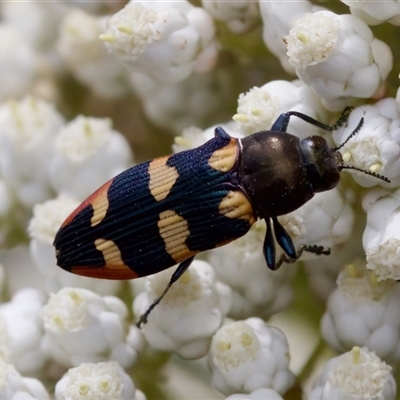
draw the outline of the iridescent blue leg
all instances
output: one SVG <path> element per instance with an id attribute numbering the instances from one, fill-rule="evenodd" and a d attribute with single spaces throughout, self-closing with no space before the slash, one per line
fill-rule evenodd
<path id="1" fill-rule="evenodd" d="M 272 234 L 271 223 L 269 218 L 267 218 L 266 220 L 265 218 L 266 224 L 266 234 L 263 247 L 263 251 L 264 255 L 267 265 L 271 270 L 275 270 L 275 248 L 274 239 Z"/>
<path id="2" fill-rule="evenodd" d="M 280 246 L 290 258 L 296 258 L 296 251 L 291 238 L 287 231 L 284 228 L 279 222 L 275 216 L 274 218 L 272 218 L 274 229 L 275 238 Z"/>

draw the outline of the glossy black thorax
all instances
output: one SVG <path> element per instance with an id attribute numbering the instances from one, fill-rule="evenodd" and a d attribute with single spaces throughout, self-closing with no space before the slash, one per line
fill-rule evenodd
<path id="1" fill-rule="evenodd" d="M 307 166 L 304 162 L 304 158 L 300 146 L 300 139 L 286 132 L 274 131 L 262 131 L 242 139 L 242 145 L 241 160 L 238 173 L 238 178 L 252 205 L 258 218 L 268 218 L 286 214 L 297 209 L 313 197 L 314 191 L 307 173 Z"/>

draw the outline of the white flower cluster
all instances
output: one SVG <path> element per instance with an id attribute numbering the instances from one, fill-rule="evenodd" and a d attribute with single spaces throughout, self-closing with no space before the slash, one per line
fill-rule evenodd
<path id="1" fill-rule="evenodd" d="M 377 95 L 392 67 L 392 54 L 390 48 L 383 42 L 375 38 L 366 24 L 357 17 L 350 15 L 338 15 L 328 11 L 319 11 L 313 14 L 307 13 L 295 21 L 292 28 L 286 38 L 289 61 L 294 67 L 297 75 L 304 82 L 320 97 L 327 108 L 332 111 L 339 111 L 349 104 L 355 105 L 358 98 L 366 99 Z"/>
<path id="2" fill-rule="evenodd" d="M 164 82 L 178 82 L 188 77 L 194 72 L 207 72 L 215 65 L 217 54 L 217 44 L 214 38 L 214 26 L 211 17 L 203 9 L 193 6 L 185 0 L 174 3 L 162 2 L 146 2 L 135 0 L 131 0 L 125 7 L 108 20 L 106 32 L 100 35 L 100 39 L 106 43 L 106 47 L 125 65 L 133 71 L 146 73 Z"/>
<path id="3" fill-rule="evenodd" d="M 102 297 L 86 289 L 70 288 L 64 288 L 56 294 L 52 294 L 47 304 L 43 309 L 43 318 L 45 333 L 43 340 L 43 345 L 53 358 L 63 365 L 68 366 L 76 366 L 83 362 L 96 362 L 100 360 L 115 360 L 122 366 L 126 368 L 133 364 L 141 347 L 141 343 L 136 331 L 139 329 L 133 326 L 129 327 L 126 322 L 128 310 L 122 301 L 118 298 L 111 296 Z"/>
<path id="4" fill-rule="evenodd" d="M 386 176 L 392 182 L 389 184 L 381 182 L 383 181 L 371 179 L 364 175 L 358 174 L 353 175 L 358 184 L 366 187 L 370 187 L 381 184 L 387 187 L 397 188 L 400 184 L 400 112 L 394 98 L 385 98 L 372 105 L 365 105 L 357 107 L 350 115 L 347 126 L 340 129 L 333 135 L 335 140 L 338 145 L 344 142 L 355 128 L 363 117 L 364 122 L 361 131 L 345 145 L 343 156 L 345 162 L 363 169 Z"/>
<path id="5" fill-rule="evenodd" d="M 21 400 L 130 400 L 190 398 L 276 400 L 301 397 L 310 400 L 395 400 L 399 380 L 400 346 L 399 289 L 400 261 L 400 88 L 394 98 L 399 68 L 391 53 L 396 49 L 400 10 L 398 2 L 342 1 L 350 6 L 349 14 L 337 14 L 310 1 L 287 2 L 244 0 L 176 1 L 29 2 L 9 1 L 0 4 L 0 399 Z M 278 117 L 289 110 L 338 128 L 331 134 L 293 115 L 285 131 L 301 139 L 321 134 L 332 147 L 339 146 L 343 161 L 339 187 L 317 194 L 300 208 L 279 218 L 298 251 L 311 244 L 331 251 L 330 257 L 305 251 L 295 265 L 282 264 L 279 271 L 270 271 L 266 264 L 266 221 L 257 221 L 245 236 L 199 256 L 152 311 L 141 330 L 134 324 L 164 292 L 176 267 L 127 283 L 76 276 L 58 267 L 53 242 L 57 232 L 67 217 L 97 188 L 133 164 L 131 145 L 141 161 L 163 154 L 175 153 L 196 148 L 214 137 L 217 125 L 237 139 L 271 129 Z M 185 193 L 178 166 L 175 187 L 181 189 L 179 202 L 199 205 L 202 193 Z M 242 161 L 239 141 L 230 188 L 240 190 Z M 214 215 L 202 215 L 205 231 L 215 223 Z M 335 124 L 346 106 L 356 107 L 340 123 Z M 377 39 L 368 25 L 385 24 Z M 196 179 L 206 180 L 193 161 L 190 166 Z M 158 214 L 164 203 L 158 202 L 144 211 Z M 276 236 L 276 260 L 284 253 Z M 151 251 L 146 255 L 149 267 L 156 262 Z M 329 361 L 331 347 L 339 355 Z M 188 218 L 189 239 L 195 238 Z M 121 230 L 125 229 L 122 216 L 117 222 Z M 144 206 L 133 191 L 132 199 Z M 139 176 L 147 186 L 148 175 Z M 288 82 L 287 73 L 298 76 Z M 264 158 L 268 166 L 277 160 Z M 133 228 L 132 240 L 140 239 Z M 131 214 L 129 205 L 120 211 Z M 226 243 L 220 236 L 213 243 Z M 178 135 L 172 140 L 167 131 Z"/>
<path id="6" fill-rule="evenodd" d="M 285 112 L 289 110 L 296 111 L 306 114 L 318 120 L 325 120 L 326 111 L 318 98 L 308 86 L 298 80 L 291 82 L 279 80 L 269 82 L 261 87 L 253 87 L 249 92 L 239 95 L 237 113 L 232 118 L 238 123 L 240 131 L 247 135 L 255 132 L 269 129 L 281 113 Z M 318 132 L 314 127 L 299 119 L 293 118 L 290 123 L 289 128 L 290 132 L 300 137 L 304 137 L 309 136 Z"/>
<path id="7" fill-rule="evenodd" d="M 111 399 L 128 400 L 147 400 L 141 391 L 136 389 L 130 377 L 118 363 L 109 360 L 109 362 L 89 363 L 82 363 L 77 367 L 69 369 L 68 371 L 57 384 L 55 388 L 55 400 L 71 399 L 82 400 L 88 399 L 105 400 Z"/>
<path id="8" fill-rule="evenodd" d="M 294 383 L 294 375 L 288 368 L 289 359 L 287 342 L 285 336 L 279 329 L 266 325 L 263 320 L 256 318 L 251 318 L 244 321 L 238 321 L 226 324 L 220 328 L 213 338 L 209 359 L 213 375 L 212 379 L 216 388 L 223 393 L 230 394 L 238 391 L 248 393 L 263 388 L 270 388 L 281 394 L 285 393 Z"/>
<path id="9" fill-rule="evenodd" d="M 367 398 L 377 400 L 394 400 L 396 395 L 396 384 L 391 373 L 391 367 L 382 361 L 372 352 L 365 348 L 354 347 L 351 351 L 334 358 L 327 363 L 309 395 L 307 400 L 327 400 L 338 399 L 349 400 Z"/>
<path id="10" fill-rule="evenodd" d="M 400 234 L 399 230 L 400 216 L 400 190 L 398 189 L 392 192 L 381 190 L 372 191 L 364 198 L 363 207 L 367 214 L 367 223 L 363 237 L 363 245 L 365 250 L 367 263 L 367 268 L 375 272 L 380 280 L 391 279 L 400 280 L 400 265 L 399 252 Z"/>
<path id="11" fill-rule="evenodd" d="M 65 17 L 62 23 L 60 35 L 57 46 L 58 51 L 63 60 L 77 79 L 88 86 L 96 93 L 105 98 L 110 98 L 119 97 L 127 93 L 129 87 L 127 76 L 121 65 L 115 62 L 114 57 L 108 53 L 98 38 L 104 29 L 106 22 L 106 17 L 96 17 L 79 9 L 72 9 Z"/>
<path id="12" fill-rule="evenodd" d="M 50 396 L 42 383 L 38 380 L 33 378 L 23 377 L 16 369 L 14 365 L 6 363 L 3 359 L 0 358 L 0 398 L 11 400 L 50 400 Z"/>
<path id="13" fill-rule="evenodd" d="M 1 358 L 5 361 L 14 365 L 21 374 L 28 375 L 34 375 L 45 368 L 46 364 L 49 360 L 49 357 L 42 345 L 42 341 L 44 330 L 41 318 L 42 308 L 46 301 L 46 297 L 44 293 L 36 289 L 30 288 L 24 288 L 17 292 L 9 302 L 0 305 Z"/>
<path id="14" fill-rule="evenodd" d="M 228 2 L 223 0 L 202 0 L 202 4 L 205 10 L 206 10 L 217 20 L 225 21 L 231 31 L 239 34 L 244 33 L 254 27 L 259 18 L 259 14 L 257 1 L 253 0 L 241 0 L 232 2 Z"/>
<path id="15" fill-rule="evenodd" d="M 377 25 L 382 23 L 386 21 L 396 26 L 400 26 L 400 4 L 395 0 L 390 0 L 382 2 L 358 1 L 340 0 L 349 6 L 352 14 L 357 16 L 363 20 L 370 25 Z"/>
<path id="16" fill-rule="evenodd" d="M 230 96 L 233 94 L 226 85 L 230 80 L 233 85 L 233 79 L 228 72 L 222 75 L 212 71 L 208 74 L 195 74 L 181 82 L 161 82 L 145 73 L 133 72 L 130 76 L 131 85 L 136 94 L 140 96 L 143 107 L 147 117 L 157 126 L 163 128 L 167 127 L 170 131 L 180 135 L 182 131 L 193 125 L 198 126 L 205 126 L 210 120 L 221 121 L 221 115 L 226 113 L 224 105 L 231 100 Z"/>
<path id="17" fill-rule="evenodd" d="M 287 49 L 283 38 L 288 35 L 294 21 L 303 16 L 305 13 L 318 11 L 323 9 L 321 7 L 314 4 L 307 0 L 300 0 L 293 2 L 278 2 L 274 0 L 265 0 L 259 2 L 260 12 L 263 23 L 263 39 L 265 44 L 272 54 L 279 58 L 281 64 L 285 71 L 291 74 L 295 74 L 294 66 L 290 63 L 286 54 Z"/>
<path id="18" fill-rule="evenodd" d="M 400 295 L 400 289 L 394 281 L 389 280 L 378 282 L 375 274 L 366 270 L 364 265 L 352 263 L 339 274 L 337 289 L 330 295 L 325 313 L 321 321 L 321 328 L 322 334 L 331 347 L 340 352 L 350 351 L 355 345 L 364 346 L 375 352 L 378 357 L 394 365 L 400 363 L 400 348 L 399 344 L 400 330 L 400 318 L 396 310 Z"/>

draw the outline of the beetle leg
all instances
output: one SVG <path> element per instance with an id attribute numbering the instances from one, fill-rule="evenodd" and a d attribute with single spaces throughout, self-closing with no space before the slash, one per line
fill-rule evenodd
<path id="1" fill-rule="evenodd" d="M 278 264 L 275 263 L 275 246 L 273 237 L 272 233 L 271 222 L 272 218 L 274 233 L 276 240 L 285 253 L 285 255 L 288 260 L 297 258 L 297 254 L 291 238 L 290 236 L 284 228 L 279 222 L 276 217 L 266 219 L 266 223 L 267 227 L 265 239 L 263 248 L 264 256 L 266 260 L 268 267 L 272 270 L 276 270 L 285 260 L 279 260 Z"/>
<path id="2" fill-rule="evenodd" d="M 277 131 L 286 132 L 290 119 L 290 114 L 288 113 L 283 113 L 279 115 L 279 116 L 272 126 L 271 129 L 271 131 Z"/>
<path id="3" fill-rule="evenodd" d="M 318 255 L 330 255 L 331 251 L 330 252 L 330 248 L 326 248 L 322 246 L 314 245 L 306 245 L 308 246 L 304 246 L 304 251 L 305 251 Z"/>
<path id="4" fill-rule="evenodd" d="M 156 299 L 149 307 L 146 311 L 140 318 L 136 325 L 139 329 L 143 325 L 147 323 L 148 316 L 151 312 L 160 302 L 174 283 L 179 279 L 188 268 L 194 260 L 194 256 L 185 260 L 179 264 L 177 268 L 172 275 L 168 284 L 159 298 Z"/>
<path id="5" fill-rule="evenodd" d="M 290 111 L 286 113 L 282 113 L 277 119 L 272 126 L 271 131 L 277 131 L 286 132 L 291 116 L 295 116 L 303 120 L 312 125 L 316 126 L 325 131 L 332 132 L 336 130 L 340 127 L 345 124 L 353 108 L 347 107 L 343 112 L 341 116 L 337 122 L 331 125 L 324 124 L 305 114 L 295 111 Z"/>
<path id="6" fill-rule="evenodd" d="M 268 219 L 265 219 L 266 223 L 266 234 L 263 247 L 263 251 L 264 255 L 267 265 L 271 270 L 275 270 L 275 246 L 273 237 L 272 232 L 270 218 L 266 218 Z"/>
<path id="7" fill-rule="evenodd" d="M 296 256 L 292 258 L 287 255 L 288 254 L 283 253 L 277 263 L 275 269 L 277 269 L 284 263 L 293 263 L 299 259 L 303 253 L 304 251 L 316 254 L 317 255 L 330 255 L 330 248 L 326 248 L 322 246 L 314 245 L 302 245 L 298 251 L 296 252 Z"/>
<path id="8" fill-rule="evenodd" d="M 284 228 L 279 222 L 277 218 L 273 216 L 272 221 L 273 221 L 275 237 L 277 241 L 280 246 L 290 258 L 296 258 L 296 251 L 291 238 L 287 231 Z"/>

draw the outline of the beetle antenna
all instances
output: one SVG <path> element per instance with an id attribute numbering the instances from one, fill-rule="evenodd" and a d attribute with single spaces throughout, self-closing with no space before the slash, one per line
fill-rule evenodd
<path id="1" fill-rule="evenodd" d="M 363 125 L 364 121 L 364 118 L 362 117 L 359 122 L 357 126 L 347 138 L 346 140 L 337 147 L 332 149 L 333 151 L 337 151 L 341 149 L 355 134 L 359 132 L 359 131 Z"/>
<path id="2" fill-rule="evenodd" d="M 382 175 L 366 170 L 352 166 L 347 164 L 341 163 L 339 166 L 340 170 L 344 169 L 348 169 L 355 170 L 374 177 L 383 181 L 390 183 L 390 180 L 386 177 Z M 359 122 L 357 126 L 351 133 L 343 143 L 341 143 L 338 147 L 331 149 L 335 152 L 340 150 L 355 134 L 359 132 L 359 131 L 363 125 L 364 121 L 364 118 L 362 117 Z M 343 116 L 347 110 L 351 113 L 351 109 L 346 109 L 344 113 L 343 112 Z"/>
<path id="3" fill-rule="evenodd" d="M 391 182 L 388 178 L 382 175 L 366 170 L 342 163 L 339 167 L 341 169 L 349 169 L 358 171 L 363 173 L 367 175 L 369 175 L 386 182 L 389 183 Z"/>
<path id="4" fill-rule="evenodd" d="M 347 106 L 342 113 L 342 114 L 336 123 L 330 126 L 330 131 L 333 132 L 337 130 L 345 124 L 348 120 L 350 114 L 353 110 L 355 108 L 351 106 Z"/>

